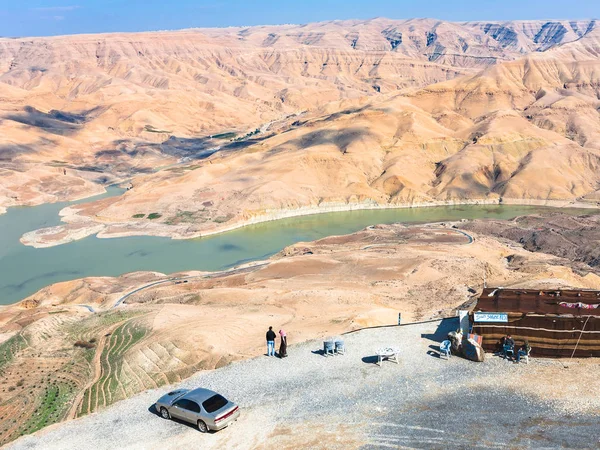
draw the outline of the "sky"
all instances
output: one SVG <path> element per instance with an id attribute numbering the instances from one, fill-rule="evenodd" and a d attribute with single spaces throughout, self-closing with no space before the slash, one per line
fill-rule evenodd
<path id="1" fill-rule="evenodd" d="M 367 19 L 377 17 L 400 19 L 427 17 L 453 21 L 482 20 L 580 19 L 600 17 L 600 0 L 388 0 L 157 0 L 0 0 L 0 36 L 9 37 L 41 36 L 99 32 L 168 30 L 198 27 L 218 27 L 292 23 L 296 24 L 337 19 Z"/>

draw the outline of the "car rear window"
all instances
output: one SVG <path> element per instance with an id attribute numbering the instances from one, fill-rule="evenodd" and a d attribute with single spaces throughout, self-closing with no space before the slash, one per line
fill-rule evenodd
<path id="1" fill-rule="evenodd" d="M 204 401 L 202 405 L 206 412 L 211 413 L 216 411 L 220 409 L 225 406 L 229 402 L 222 396 L 217 394 L 212 397 Z"/>

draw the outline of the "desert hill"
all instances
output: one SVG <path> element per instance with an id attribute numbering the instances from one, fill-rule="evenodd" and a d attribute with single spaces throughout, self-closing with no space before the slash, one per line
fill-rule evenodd
<path id="1" fill-rule="evenodd" d="M 338 21 L 301 25 L 265 26 L 241 28 L 187 30 L 172 32 L 90 35 L 38 38 L 0 39 L 0 207 L 21 204 L 33 204 L 93 194 L 100 189 L 95 183 L 127 178 L 175 163 L 181 157 L 195 157 L 228 144 L 233 135 L 242 140 L 253 130 L 268 131 L 272 122 L 333 103 L 371 98 L 377 99 L 406 88 L 417 88 L 474 74 L 499 62 L 512 61 L 532 52 L 544 54 L 560 46 L 577 61 L 594 53 L 581 45 L 597 32 L 595 21 L 557 21 L 452 23 L 430 19 L 395 20 L 375 19 L 366 21 Z M 586 134 L 588 141 L 595 131 Z"/>
<path id="2" fill-rule="evenodd" d="M 491 66 L 478 73 L 396 93 L 337 101 L 279 121 L 245 141 L 228 143 L 212 156 L 156 173 L 135 177 L 134 188 L 122 196 L 62 211 L 68 225 L 24 236 L 23 242 L 39 246 L 53 245 L 103 229 L 99 236 L 150 234 L 166 236 L 189 237 L 230 229 L 244 224 L 286 216 L 344 209 L 411 206 L 473 202 L 488 203 L 508 202 L 556 205 L 596 205 L 600 183 L 600 149 L 596 138 L 600 133 L 600 58 L 600 31 L 595 29 L 576 41 Z M 149 213 L 160 214 L 159 220 L 146 220 Z"/>
<path id="3" fill-rule="evenodd" d="M 315 212 L 462 203 L 519 203 L 596 206 L 600 200 L 600 34 L 595 21 L 477 22 L 451 23 L 429 19 L 397 20 L 377 19 L 296 25 L 39 38 L 0 39 L 0 208 L 89 196 L 115 181 L 127 180 L 131 188 L 124 195 L 62 209 L 64 225 L 25 234 L 21 242 L 39 247 L 55 245 L 97 233 L 102 237 L 146 234 L 185 238 L 227 230 L 253 222 Z M 0 445 L 64 419 L 82 416 L 145 390 L 179 382 L 197 371 L 219 367 L 262 352 L 265 323 L 284 324 L 295 343 L 367 326 L 395 323 L 400 310 L 405 321 L 448 315 L 471 301 L 485 278 L 496 285 L 544 288 L 577 287 L 599 289 L 596 217 L 533 216 L 518 219 L 429 226 L 377 225 L 353 234 L 292 245 L 266 261 L 219 273 L 164 274 L 147 272 L 70 281 L 49 286 L 16 305 L 0 307 Z M 450 225 L 474 234 L 473 240 Z"/>

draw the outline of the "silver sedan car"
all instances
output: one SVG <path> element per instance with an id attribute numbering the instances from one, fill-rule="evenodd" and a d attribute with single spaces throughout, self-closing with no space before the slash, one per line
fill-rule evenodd
<path id="1" fill-rule="evenodd" d="M 198 427 L 199 431 L 204 432 L 211 430 L 221 430 L 229 425 L 238 418 L 240 414 L 239 407 L 234 403 L 229 401 L 219 394 L 207 389 L 200 388 L 192 390 L 181 389 L 170 392 L 160 398 L 155 405 L 156 409 L 164 419 L 176 418 L 193 424 Z"/>

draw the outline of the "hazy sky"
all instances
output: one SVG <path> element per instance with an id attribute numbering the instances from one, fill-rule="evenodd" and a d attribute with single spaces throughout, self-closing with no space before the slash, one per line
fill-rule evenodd
<path id="1" fill-rule="evenodd" d="M 543 19 L 556 18 L 571 19 L 600 17 L 600 0 L 409 0 L 281 0 L 277 1 L 263 0 L 0 0 L 0 36 L 37 36 L 62 34 L 176 29 L 195 27 L 217 27 L 310 22 L 337 19 L 385 17 L 397 19 L 419 17 L 429 17 L 455 21 L 478 20 Z"/>

